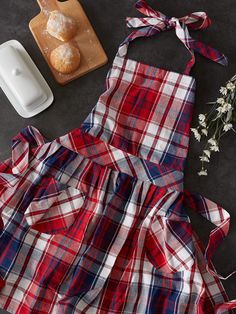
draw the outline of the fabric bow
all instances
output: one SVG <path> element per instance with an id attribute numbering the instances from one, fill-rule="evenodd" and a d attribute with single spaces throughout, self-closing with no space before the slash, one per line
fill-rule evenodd
<path id="1" fill-rule="evenodd" d="M 185 73 L 189 73 L 191 69 L 195 62 L 195 59 L 193 51 L 195 51 L 207 58 L 212 60 L 222 65 L 227 66 L 228 62 L 226 56 L 215 49 L 191 37 L 189 33 L 188 28 L 192 30 L 203 30 L 207 28 L 211 25 L 211 21 L 205 12 L 196 12 L 180 18 L 172 17 L 171 18 L 166 16 L 160 12 L 152 9 L 150 6 L 148 6 L 145 0 L 140 0 L 136 2 L 135 6 L 137 10 L 148 17 L 127 17 L 127 27 L 137 28 L 139 29 L 132 32 L 121 45 L 121 51 L 124 56 L 127 50 L 125 47 L 128 43 L 136 38 L 141 37 L 149 37 L 154 35 L 162 31 L 174 29 L 177 36 L 189 51 L 191 54 L 191 60 L 188 62 Z M 122 52 L 123 46 L 124 48 Z"/>
<path id="2" fill-rule="evenodd" d="M 20 176 L 27 170 L 29 163 L 29 159 L 30 149 L 33 147 L 40 147 L 40 154 L 42 155 L 48 149 L 48 145 L 43 145 L 47 142 L 37 129 L 29 125 L 13 138 L 12 143 L 12 158 L 0 164 L 0 185 L 4 186 L 13 187 L 18 181 Z"/>

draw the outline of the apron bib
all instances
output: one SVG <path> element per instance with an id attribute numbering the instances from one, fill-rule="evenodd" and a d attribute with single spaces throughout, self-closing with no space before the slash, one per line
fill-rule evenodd
<path id="1" fill-rule="evenodd" d="M 161 314 L 178 313 L 231 313 L 230 309 L 236 307 L 236 301 L 229 301 L 220 280 L 229 278 L 217 274 L 211 261 L 212 256 L 228 233 L 230 216 L 224 209 L 202 196 L 185 191 L 183 185 L 183 172 L 189 144 L 189 131 L 192 117 L 195 88 L 195 79 L 188 74 L 194 64 L 194 51 L 223 65 L 227 65 L 227 58 L 216 50 L 190 37 L 188 29 L 204 29 L 210 25 L 210 20 L 204 12 L 197 12 L 181 18 L 170 18 L 151 8 L 143 1 L 137 1 L 136 8 L 147 16 L 143 18 L 127 18 L 128 26 L 138 28 L 130 34 L 120 46 L 106 80 L 106 91 L 100 96 L 96 105 L 80 128 L 49 142 L 34 127 L 27 127 L 12 140 L 12 158 L 0 164 L 0 250 L 0 307 L 12 313 L 26 314 L 117 313 Z M 182 74 L 155 67 L 125 58 L 129 43 L 136 38 L 153 36 L 159 32 L 174 29 L 176 34 L 190 52 L 191 58 Z M 208 246 L 204 249 L 197 235 L 192 229 L 186 208 L 196 211 L 216 226 L 210 235 Z"/>

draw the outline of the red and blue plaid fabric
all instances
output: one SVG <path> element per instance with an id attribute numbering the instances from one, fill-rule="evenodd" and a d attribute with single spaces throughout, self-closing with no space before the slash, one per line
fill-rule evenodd
<path id="1" fill-rule="evenodd" d="M 195 80 L 190 76 L 152 67 L 133 60 L 125 59 L 119 51 L 107 76 L 107 89 L 100 97 L 97 104 L 81 127 L 51 142 L 46 141 L 39 131 L 32 127 L 26 128 L 13 139 L 12 158 L 0 164 L 0 251 L 0 306 L 11 313 L 24 314 L 116 313 L 165 314 L 189 313 L 193 314 L 230 313 L 236 302 L 229 301 L 217 274 L 211 261 L 211 257 L 229 231 L 229 214 L 219 206 L 201 196 L 183 190 L 183 170 L 188 150 L 189 132 L 194 102 Z M 211 233 L 208 247 L 204 249 L 197 235 L 192 229 L 186 208 L 196 211 L 217 226 Z"/>

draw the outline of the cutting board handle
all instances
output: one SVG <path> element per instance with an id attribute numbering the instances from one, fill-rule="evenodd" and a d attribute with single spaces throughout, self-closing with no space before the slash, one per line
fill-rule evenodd
<path id="1" fill-rule="evenodd" d="M 38 3 L 42 11 L 46 10 L 47 11 L 59 10 L 58 9 L 57 0 L 37 0 Z"/>

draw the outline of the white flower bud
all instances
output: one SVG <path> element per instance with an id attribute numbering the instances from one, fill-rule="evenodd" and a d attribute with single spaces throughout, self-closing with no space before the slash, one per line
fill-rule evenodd
<path id="1" fill-rule="evenodd" d="M 211 154 L 210 150 L 203 150 L 203 152 L 209 159 L 211 155 Z"/>
<path id="2" fill-rule="evenodd" d="M 200 161 L 205 162 L 210 162 L 209 158 L 206 156 L 200 156 L 199 159 L 200 157 Z"/>
<path id="3" fill-rule="evenodd" d="M 223 130 L 226 132 L 232 129 L 233 127 L 234 126 L 230 123 L 228 123 L 224 125 Z"/>
<path id="4" fill-rule="evenodd" d="M 206 136 L 208 135 L 208 130 L 206 129 L 202 129 L 201 132 L 203 134 Z"/>
<path id="5" fill-rule="evenodd" d="M 228 90 L 233 91 L 235 89 L 235 85 L 231 82 L 229 82 L 229 84 L 228 82 L 226 86 Z"/>
<path id="6" fill-rule="evenodd" d="M 205 116 L 204 114 L 200 114 L 199 117 L 199 121 L 200 121 L 204 122 L 206 117 Z"/>
<path id="7" fill-rule="evenodd" d="M 200 134 L 196 128 L 191 128 L 191 130 L 193 133 L 196 140 L 200 142 L 201 138 L 201 135 Z"/>
<path id="8" fill-rule="evenodd" d="M 222 106 L 225 102 L 224 98 L 220 97 L 222 98 L 218 98 L 217 100 L 217 103 L 221 104 Z"/>
<path id="9" fill-rule="evenodd" d="M 212 146 L 211 145 L 210 150 L 215 152 L 219 152 L 219 146 L 215 145 L 216 146 Z"/>
<path id="10" fill-rule="evenodd" d="M 210 138 L 208 141 L 208 143 L 212 145 L 212 146 L 216 146 L 218 144 L 216 140 L 214 138 Z"/>
<path id="11" fill-rule="evenodd" d="M 203 169 L 197 173 L 199 174 L 197 175 L 202 176 L 207 176 L 207 170 L 205 169 Z"/>
<path id="12" fill-rule="evenodd" d="M 226 87 L 221 87 L 220 89 L 220 93 L 225 96 L 226 96 L 228 91 Z"/>

